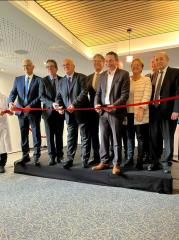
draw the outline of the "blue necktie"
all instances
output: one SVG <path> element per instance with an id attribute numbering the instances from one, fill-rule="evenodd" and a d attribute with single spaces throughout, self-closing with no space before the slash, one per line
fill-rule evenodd
<path id="1" fill-rule="evenodd" d="M 24 98 L 25 103 L 26 105 L 28 101 L 28 97 L 29 83 L 30 77 L 26 77 L 28 78 L 25 78 L 25 100 Z"/>

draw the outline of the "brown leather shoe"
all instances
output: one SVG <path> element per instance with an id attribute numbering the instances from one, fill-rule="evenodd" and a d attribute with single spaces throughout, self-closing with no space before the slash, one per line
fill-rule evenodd
<path id="1" fill-rule="evenodd" d="M 116 174 L 116 175 L 120 174 L 121 171 L 120 166 L 114 166 L 112 170 L 112 174 Z"/>
<path id="2" fill-rule="evenodd" d="M 100 163 L 96 166 L 92 167 L 92 170 L 95 171 L 107 169 L 109 168 L 109 164 L 104 163 Z"/>

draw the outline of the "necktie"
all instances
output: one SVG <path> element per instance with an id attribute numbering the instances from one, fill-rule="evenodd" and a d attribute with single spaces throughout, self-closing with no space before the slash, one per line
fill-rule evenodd
<path id="1" fill-rule="evenodd" d="M 68 85 L 69 91 L 70 91 L 72 83 L 71 78 L 72 77 L 68 77 L 67 81 L 68 79 Z"/>
<path id="2" fill-rule="evenodd" d="M 70 93 L 72 83 L 71 78 L 72 77 L 68 77 L 67 79 L 68 89 L 68 104 L 70 105 L 71 104 Z"/>
<path id="3" fill-rule="evenodd" d="M 55 79 L 52 79 L 52 84 L 55 95 L 56 97 L 56 86 Z"/>
<path id="4" fill-rule="evenodd" d="M 25 78 L 25 100 L 24 98 L 25 103 L 26 105 L 28 101 L 28 97 L 29 83 L 30 77 L 26 77 L 28 78 Z"/>
<path id="5" fill-rule="evenodd" d="M 160 92 L 162 83 L 163 75 L 163 71 L 160 72 L 160 77 L 157 84 L 155 93 L 154 98 L 154 100 L 158 100 L 160 96 Z M 156 103 L 154 104 L 156 108 L 157 107 L 159 106 L 159 103 Z"/>
<path id="6" fill-rule="evenodd" d="M 97 89 L 98 81 L 100 74 L 99 73 L 95 73 L 94 78 L 93 76 L 92 86 L 96 92 Z"/>

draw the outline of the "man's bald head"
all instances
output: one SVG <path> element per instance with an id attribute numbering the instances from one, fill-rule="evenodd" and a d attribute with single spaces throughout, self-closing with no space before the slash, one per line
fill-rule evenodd
<path id="1" fill-rule="evenodd" d="M 22 63 L 24 70 L 25 74 L 29 75 L 29 76 L 33 74 L 34 67 L 33 62 L 29 59 L 24 59 L 22 62 Z"/>
<path id="2" fill-rule="evenodd" d="M 63 62 L 63 64 L 64 70 L 67 75 L 72 75 L 73 74 L 75 69 L 75 65 L 72 59 L 65 59 Z"/>
<path id="3" fill-rule="evenodd" d="M 166 52 L 157 52 L 155 56 L 155 58 L 157 66 L 158 69 L 161 70 L 165 69 L 168 65 L 169 61 L 169 58 Z"/>

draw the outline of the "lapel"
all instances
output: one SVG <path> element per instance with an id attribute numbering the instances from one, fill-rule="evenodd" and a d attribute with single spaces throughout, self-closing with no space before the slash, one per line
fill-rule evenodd
<path id="1" fill-rule="evenodd" d="M 33 86 L 35 82 L 35 76 L 34 74 L 30 84 L 28 92 L 28 98 L 33 88 Z"/>
<path id="2" fill-rule="evenodd" d="M 168 67 L 164 78 L 162 84 L 160 92 L 162 92 L 163 89 L 166 85 L 167 87 L 167 82 L 170 76 L 170 67 Z"/>
<path id="3" fill-rule="evenodd" d="M 75 71 L 72 79 L 72 84 L 70 90 L 70 94 L 77 80 L 77 77 Z"/>
<path id="4" fill-rule="evenodd" d="M 21 81 L 19 81 L 20 87 L 22 90 L 23 96 L 23 100 L 25 97 L 25 75 L 21 77 Z"/>
<path id="5" fill-rule="evenodd" d="M 116 81 L 117 81 L 119 76 L 120 70 L 117 68 L 114 75 L 111 87 L 110 93 L 111 95 L 111 93 Z"/>
<path id="6" fill-rule="evenodd" d="M 93 73 L 90 77 L 89 81 L 89 85 L 92 86 L 92 84 L 94 76 L 95 73 Z"/>
<path id="7" fill-rule="evenodd" d="M 104 88 L 104 92 L 106 95 L 107 83 L 108 74 L 106 70 L 104 77 L 104 79 L 102 79 L 101 84 L 101 89 L 103 90 Z"/>

